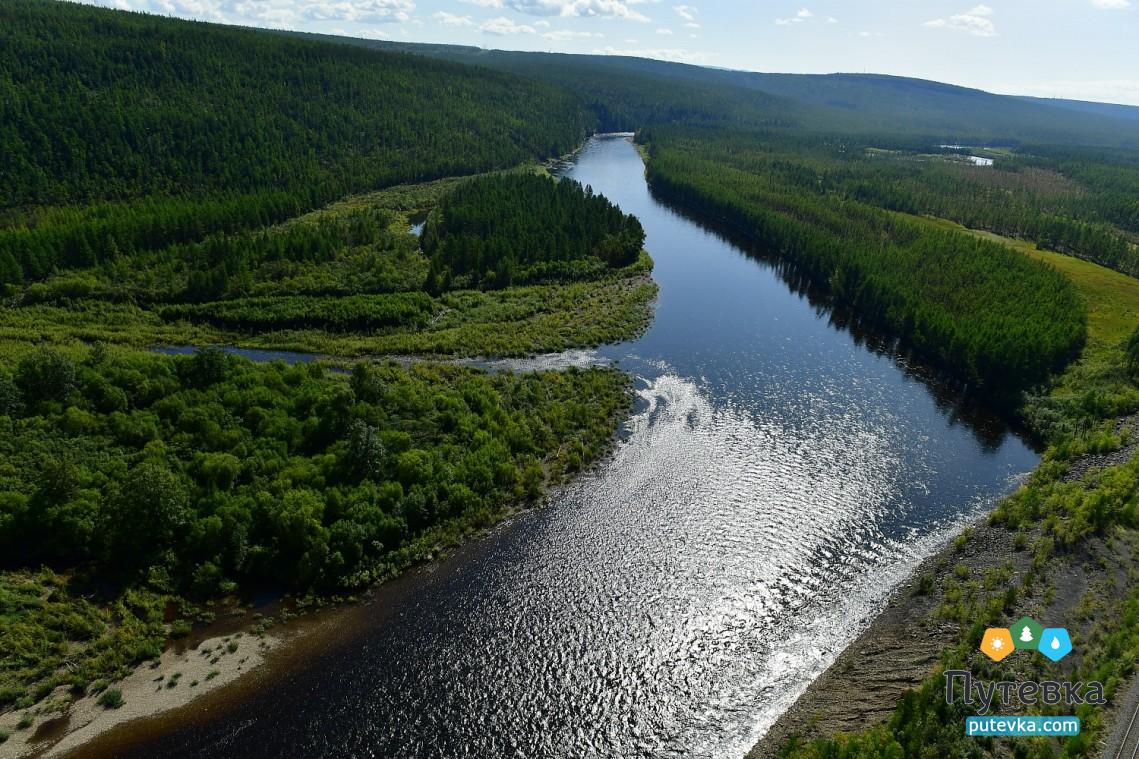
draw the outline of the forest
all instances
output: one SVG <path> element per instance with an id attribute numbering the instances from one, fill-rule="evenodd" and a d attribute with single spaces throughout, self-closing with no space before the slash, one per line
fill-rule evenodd
<path id="1" fill-rule="evenodd" d="M 1092 538 L 1135 526 L 1134 500 L 1139 489 L 1134 463 L 1073 484 L 1066 468 L 1084 452 L 1119 449 L 1116 419 L 1139 411 L 1135 315 L 1120 307 L 1104 332 L 1101 295 L 1047 259 L 1055 251 L 1139 275 L 1139 155 L 1135 127 L 1116 118 L 897 77 L 760 75 L 621 57 L 546 55 L 268 33 L 42 0 L 7 0 L 0 5 L 0 630 L 0 712 L 29 708 L 62 685 L 78 698 L 157 654 L 169 636 L 188 627 L 202 601 L 257 592 L 334 595 L 382 581 L 529 503 L 603 454 L 630 405 L 628 377 L 612 370 L 492 374 L 446 365 L 347 360 L 365 355 L 517 356 L 628 339 L 648 324 L 655 290 L 641 224 L 587 187 L 549 180 L 540 162 L 574 151 L 594 129 L 637 130 L 653 190 L 670 203 L 749 238 L 759 255 L 781 260 L 839 308 L 908 346 L 1004 406 L 1048 446 L 1040 472 L 997 511 L 995 522 L 1027 536 L 1044 584 L 1048 557 L 1075 554 Z M 957 705 L 945 709 L 928 683 L 902 700 L 892 721 L 867 733 L 785 748 L 790 757 L 961 754 Z M 1107 613 L 1083 672 L 1119 679 L 1120 651 L 1134 650 L 1139 601 L 1130 599 Z M 959 647 L 941 653 L 947 662 L 975 648 L 975 621 L 1004 608 L 990 586 L 946 587 L 946 623 L 959 629 Z M 231 345 L 311 351 L 334 359 L 302 365 L 256 364 L 207 348 L 179 358 L 150 352 L 156 346 Z M 992 232 L 1046 249 L 1037 257 L 970 232 Z M 948 139 L 994 162 L 969 166 Z"/>
<path id="2" fill-rule="evenodd" d="M 609 446 L 613 428 L 629 404 L 626 376 L 614 370 L 490 374 L 439 365 L 356 364 L 349 377 L 319 365 L 256 364 L 210 349 L 177 358 L 97 346 L 84 350 L 34 349 L 0 375 L 0 555 L 5 569 L 47 567 L 76 574 L 55 599 L 109 582 L 168 596 L 206 599 L 256 587 L 298 591 L 360 588 L 397 572 L 447 540 L 493 523 L 514 505 L 540 498 L 547 483 L 585 468 Z M 0 613 L 5 655 L 0 662 L 0 708 L 30 705 L 61 683 L 83 690 L 107 664 L 122 666 L 132 661 L 81 662 L 81 666 L 61 670 L 61 640 L 88 642 L 105 633 L 103 623 L 77 630 L 66 614 L 34 624 Z"/>
<path id="3" fill-rule="evenodd" d="M 420 243 L 432 262 L 426 288 L 436 292 L 473 286 L 499 288 L 515 284 L 589 278 L 599 268 L 617 269 L 635 264 L 643 247 L 645 235 L 639 221 L 630 214 L 624 214 L 612 202 L 571 180 L 554 181 L 539 175 L 510 175 L 479 178 L 465 183 L 445 197 L 429 218 Z"/>
<path id="4" fill-rule="evenodd" d="M 460 65 L 285 36 L 43 0 L 13 0 L 0 6 L 0 100 L 6 105 L 0 125 L 0 285 L 39 278 L 57 267 L 87 266 L 119 251 L 152 250 L 279 222 L 349 194 L 400 184 L 506 168 L 528 160 L 566 154 L 578 145 L 593 122 L 573 97 L 551 86 Z"/>
<path id="5" fill-rule="evenodd" d="M 1086 337 L 1086 314 L 1075 288 L 1062 275 L 1003 246 L 928 227 L 876 207 L 829 191 L 808 162 L 793 163 L 770 156 L 762 142 L 727 135 L 722 141 L 707 132 L 647 131 L 640 136 L 649 146 L 648 178 L 652 188 L 670 201 L 743 232 L 760 251 L 786 258 L 808 279 L 865 322 L 896 336 L 931 360 L 996 397 L 1017 406 L 1022 391 L 1045 380 L 1077 355 Z"/>

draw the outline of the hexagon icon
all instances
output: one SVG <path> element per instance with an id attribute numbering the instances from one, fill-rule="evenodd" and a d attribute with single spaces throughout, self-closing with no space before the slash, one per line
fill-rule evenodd
<path id="1" fill-rule="evenodd" d="M 980 647 L 981 651 L 994 661 L 1000 662 L 1015 650 L 1010 630 L 1006 628 L 989 628 L 985 633 Z"/>
<path id="2" fill-rule="evenodd" d="M 1054 662 L 1058 661 L 1071 652 L 1073 648 L 1068 631 L 1064 628 L 1047 628 L 1042 631 L 1039 648 L 1041 653 Z"/>
<path id="3" fill-rule="evenodd" d="M 1043 630 L 1042 626 L 1033 619 L 1026 616 L 1018 620 L 1010 626 L 1014 645 L 1017 650 L 1037 650 Z"/>

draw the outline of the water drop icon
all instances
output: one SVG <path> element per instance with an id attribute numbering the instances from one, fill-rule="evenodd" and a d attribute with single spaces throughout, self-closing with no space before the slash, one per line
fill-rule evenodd
<path id="1" fill-rule="evenodd" d="M 1060 648 L 1060 644 L 1058 638 L 1054 636 L 1051 642 L 1051 647 L 1053 650 L 1057 650 Z"/>

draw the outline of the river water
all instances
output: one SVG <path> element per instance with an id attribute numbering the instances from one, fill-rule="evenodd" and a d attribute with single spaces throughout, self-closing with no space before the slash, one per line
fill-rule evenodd
<path id="1" fill-rule="evenodd" d="M 859 631 L 910 569 L 1036 465 L 1036 454 L 996 418 L 970 406 L 911 361 L 860 338 L 766 263 L 655 200 L 644 182 L 641 159 L 626 137 L 596 137 L 564 171 L 642 219 L 661 290 L 654 324 L 639 340 L 599 350 L 594 358 L 615 362 L 637 376 L 638 406 L 613 457 L 537 510 L 517 518 L 403 592 L 384 595 L 346 617 L 353 627 L 323 654 L 274 678 L 270 686 L 216 713 L 187 721 L 123 752 L 140 756 L 345 757 L 740 757 L 780 713 Z"/>

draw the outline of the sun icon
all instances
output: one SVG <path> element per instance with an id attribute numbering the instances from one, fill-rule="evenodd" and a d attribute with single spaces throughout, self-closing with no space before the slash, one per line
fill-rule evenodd
<path id="1" fill-rule="evenodd" d="M 1008 628 L 990 628 L 985 632 L 981 646 L 981 651 L 992 660 L 1000 661 L 1007 657 L 1015 649 L 1012 637 Z"/>

